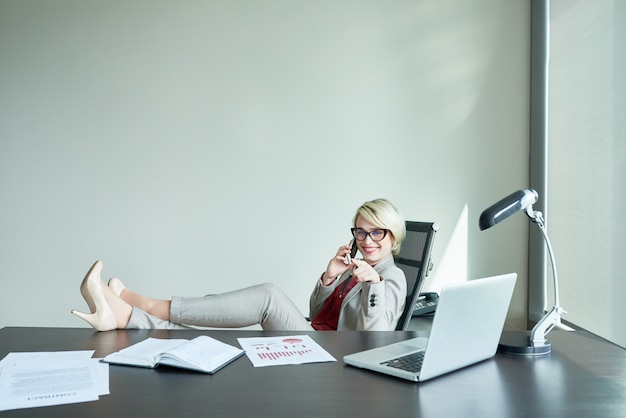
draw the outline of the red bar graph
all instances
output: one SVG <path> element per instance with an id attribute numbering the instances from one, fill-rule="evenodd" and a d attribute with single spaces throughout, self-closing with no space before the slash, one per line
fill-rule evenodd
<path id="1" fill-rule="evenodd" d="M 311 350 L 299 350 L 295 351 L 276 351 L 262 352 L 258 353 L 259 358 L 267 360 L 276 360 L 284 358 L 290 358 L 296 356 L 305 356 L 306 354 L 311 352 Z"/>
<path id="2" fill-rule="evenodd" d="M 303 357 L 312 352 L 312 350 L 306 347 L 302 340 L 293 338 L 282 340 L 282 344 L 275 343 L 261 344 L 256 344 L 255 347 L 258 357 L 263 360 L 270 361 L 279 361 L 288 358 Z"/>

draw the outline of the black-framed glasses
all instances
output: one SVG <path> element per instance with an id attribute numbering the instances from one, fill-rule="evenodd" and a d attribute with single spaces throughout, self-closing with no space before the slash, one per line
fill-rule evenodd
<path id="1" fill-rule="evenodd" d="M 352 235 L 357 241 L 361 241 L 365 240 L 368 235 L 371 240 L 377 242 L 383 240 L 386 236 L 389 231 L 388 229 L 376 229 L 368 232 L 360 228 L 351 228 Z"/>

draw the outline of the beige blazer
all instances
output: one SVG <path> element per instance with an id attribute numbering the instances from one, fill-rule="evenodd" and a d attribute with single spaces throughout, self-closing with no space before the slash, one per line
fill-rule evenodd
<path id="1" fill-rule="evenodd" d="M 383 280 L 377 283 L 357 283 L 343 299 L 338 324 L 338 330 L 356 330 L 363 331 L 386 330 L 394 330 L 404 307 L 407 289 L 405 276 L 402 270 L 395 266 L 393 256 L 389 255 L 374 267 L 375 271 L 380 275 Z M 310 318 L 314 318 L 323 306 L 326 300 L 338 286 L 343 285 L 353 271 L 348 269 L 336 280 L 328 286 L 323 286 L 319 279 L 310 297 Z"/>

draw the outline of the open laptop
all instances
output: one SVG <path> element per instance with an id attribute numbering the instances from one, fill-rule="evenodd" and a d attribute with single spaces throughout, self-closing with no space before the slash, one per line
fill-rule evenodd
<path id="1" fill-rule="evenodd" d="M 496 352 L 517 277 L 516 273 L 507 274 L 446 285 L 442 289 L 429 337 L 420 337 L 344 356 L 343 361 L 352 366 L 363 368 L 417 382 L 424 381 L 492 357 Z M 421 357 L 421 366 L 403 367 L 407 356 L 414 359 Z"/>

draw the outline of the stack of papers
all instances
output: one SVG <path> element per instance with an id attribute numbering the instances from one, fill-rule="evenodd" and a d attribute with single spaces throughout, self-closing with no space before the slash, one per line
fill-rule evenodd
<path id="1" fill-rule="evenodd" d="M 98 400 L 100 395 L 109 395 L 109 376 L 108 365 L 92 358 L 94 351 L 66 351 L 62 352 L 38 352 L 10 353 L 0 361 L 0 411 L 27 408 L 92 401 Z"/>

